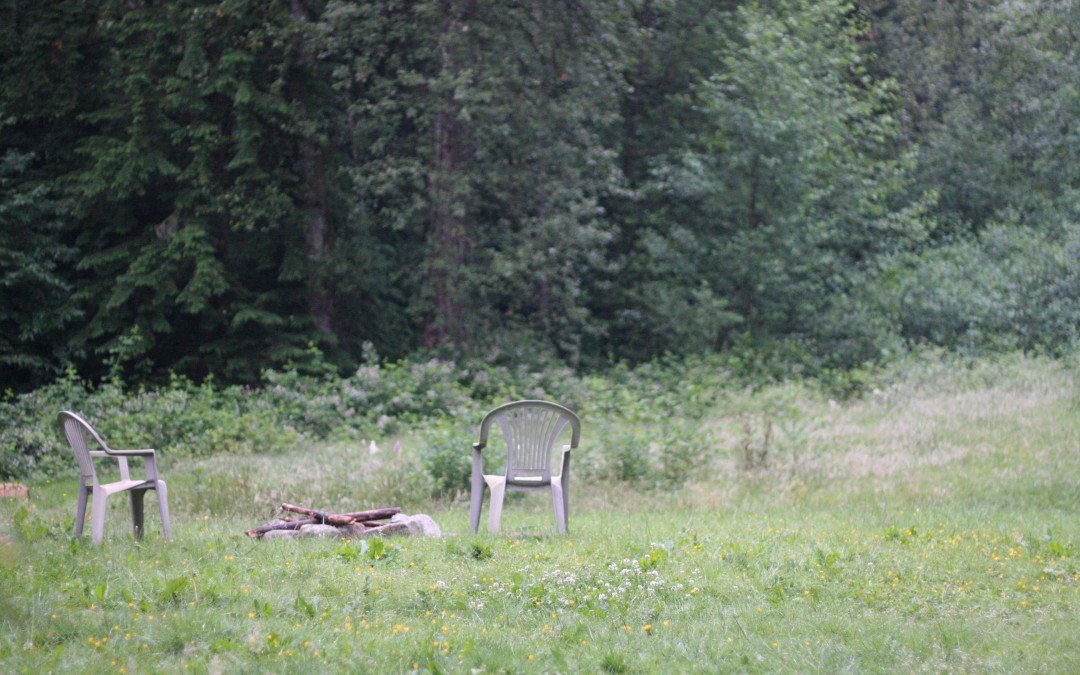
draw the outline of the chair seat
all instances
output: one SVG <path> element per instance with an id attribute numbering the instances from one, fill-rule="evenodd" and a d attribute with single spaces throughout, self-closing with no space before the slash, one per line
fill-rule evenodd
<path id="1" fill-rule="evenodd" d="M 98 484 L 97 488 L 108 494 L 113 494 L 125 491 L 140 489 L 156 489 L 156 481 L 142 480 L 121 480 L 110 483 Z M 93 485 L 86 485 L 85 488 L 93 490 Z"/>

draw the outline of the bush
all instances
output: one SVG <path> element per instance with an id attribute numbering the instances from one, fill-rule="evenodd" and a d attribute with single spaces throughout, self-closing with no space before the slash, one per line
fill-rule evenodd
<path id="1" fill-rule="evenodd" d="M 469 493 L 471 488 L 471 450 L 478 428 L 447 420 L 442 420 L 428 426 L 421 435 L 423 446 L 419 452 L 420 464 L 425 473 L 431 478 L 432 484 L 433 496 L 453 499 L 461 495 Z M 489 463 L 485 467 L 485 471 L 492 472 L 497 468 Z"/>
<path id="2" fill-rule="evenodd" d="M 293 447 L 298 435 L 255 390 L 239 387 L 215 389 L 210 381 L 197 386 L 185 378 L 174 377 L 168 386 L 159 390 L 126 391 L 117 381 L 93 387 L 78 380 L 70 371 L 65 378 L 28 394 L 11 395 L 0 406 L 3 418 L 12 422 L 0 430 L 0 479 L 21 479 L 34 474 L 47 477 L 74 473 L 74 462 L 69 461 L 70 450 L 55 424 L 55 414 L 64 408 L 81 413 L 114 448 L 151 447 L 179 456 L 206 456 L 218 453 L 272 453 Z"/>
<path id="3" fill-rule="evenodd" d="M 1020 349 L 1062 354 L 1074 345 L 1080 329 L 1080 226 L 1069 223 L 1056 232 L 1043 228 L 1038 230 L 1004 222 L 989 228 L 977 236 L 934 249 L 913 260 L 897 261 L 876 290 L 888 311 L 894 315 L 905 339 L 972 353 Z"/>
<path id="4" fill-rule="evenodd" d="M 55 412 L 67 408 L 83 414 L 114 447 L 153 447 L 172 457 L 204 457 L 217 454 L 273 454 L 304 444 L 353 443 L 394 434 L 402 427 L 418 430 L 420 443 L 415 459 L 423 476 L 422 487 L 434 496 L 453 498 L 469 492 L 470 449 L 485 411 L 497 403 L 520 398 L 546 398 L 568 405 L 583 418 L 583 447 L 574 460 L 574 471 L 654 487 L 679 487 L 714 454 L 712 446 L 700 431 L 701 421 L 711 413 L 730 376 L 720 359 L 713 357 L 661 360 L 631 368 L 621 364 L 602 375 L 581 376 L 554 362 L 537 371 L 504 363 L 474 362 L 464 368 L 440 360 L 365 365 L 347 378 L 296 372 L 265 372 L 263 388 L 216 387 L 212 381 L 197 384 L 179 376 L 157 389 L 127 389 L 118 380 L 91 386 L 71 374 L 30 394 L 10 395 L 0 405 L 0 415 L 11 422 L 0 429 L 0 480 L 73 475 L 68 446 L 55 427 Z"/>

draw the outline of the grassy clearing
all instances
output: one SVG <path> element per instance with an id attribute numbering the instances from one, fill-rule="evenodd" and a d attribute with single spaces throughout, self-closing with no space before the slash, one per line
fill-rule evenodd
<path id="1" fill-rule="evenodd" d="M 402 454 L 368 452 L 365 444 L 316 445 L 275 457 L 220 456 L 167 463 L 175 533 L 174 543 L 162 543 L 152 513 L 146 542 L 136 544 L 128 534 L 122 500 L 115 501 L 103 547 L 71 541 L 74 481 L 34 485 L 30 504 L 0 503 L 0 527 L 11 539 L 0 551 L 0 668 L 6 672 L 469 671 L 684 672 L 1076 672 L 1080 667 L 1080 573 L 1075 541 L 1080 540 L 1080 413 L 1077 383 L 1069 364 L 1018 358 L 957 369 L 928 361 L 895 373 L 859 402 L 835 403 L 809 389 L 788 385 L 755 392 L 728 391 L 703 431 L 715 449 L 683 489 L 668 493 L 647 484 L 574 482 L 570 537 L 555 537 L 548 502 L 530 495 L 507 504 L 502 537 L 468 535 L 466 503 L 426 501 L 408 482 L 415 471 L 409 455 L 420 441 L 404 435 Z M 429 512 L 451 537 L 358 543 L 325 541 L 251 542 L 241 532 L 266 520 L 273 505 L 285 500 L 325 507 L 400 504 L 409 512 Z M 588 425 L 581 453 L 588 453 Z"/>

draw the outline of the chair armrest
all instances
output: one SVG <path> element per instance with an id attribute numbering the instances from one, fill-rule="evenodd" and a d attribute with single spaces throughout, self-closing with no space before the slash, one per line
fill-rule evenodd
<path id="1" fill-rule="evenodd" d="M 141 458 L 144 460 L 146 480 L 154 481 L 158 480 L 158 474 L 156 464 L 156 453 L 154 449 L 135 449 L 115 450 L 106 448 L 104 455 L 113 457 L 119 462 L 121 477 L 125 480 L 130 480 L 130 474 L 127 461 L 129 457 Z"/>
<path id="2" fill-rule="evenodd" d="M 559 475 L 565 479 L 568 475 L 569 471 L 570 457 L 570 453 L 573 448 L 569 445 L 563 445 L 561 452 L 560 473 Z"/>
<path id="3" fill-rule="evenodd" d="M 105 451 L 108 455 L 119 456 L 154 456 L 156 450 L 152 449 L 115 450 L 111 449 L 106 449 Z"/>
<path id="4" fill-rule="evenodd" d="M 483 458 L 482 449 L 486 446 L 482 443 L 473 443 L 472 462 L 472 471 L 474 483 L 477 480 L 482 480 L 483 468 Z"/>

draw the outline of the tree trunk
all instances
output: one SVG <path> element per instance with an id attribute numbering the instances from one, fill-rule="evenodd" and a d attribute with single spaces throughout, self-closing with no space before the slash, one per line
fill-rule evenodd
<path id="1" fill-rule="evenodd" d="M 429 219 L 425 281 L 430 305 L 424 328 L 423 343 L 426 348 L 434 348 L 448 342 L 456 346 L 464 341 L 462 278 L 467 242 L 466 213 L 460 163 L 464 153 L 466 131 L 460 120 L 461 106 L 455 96 L 456 83 L 464 68 L 463 48 L 460 43 L 463 25 L 471 16 L 474 3 L 457 0 L 442 0 L 439 4 L 441 20 L 439 85 L 441 89 L 439 105 L 433 121 L 433 164 L 429 182 Z"/>
<path id="2" fill-rule="evenodd" d="M 325 167 L 326 163 L 325 150 L 315 138 L 308 137 L 301 141 L 299 168 L 304 198 L 301 205 L 304 221 L 307 260 L 305 274 L 308 290 L 308 310 L 316 329 L 328 335 L 336 335 L 334 328 L 334 307 L 333 296 L 326 284 L 324 270 L 330 230 L 328 215 L 328 190 Z M 304 98 L 304 83 L 293 79 L 291 83 L 291 98 L 300 104 L 304 120 L 308 119 L 308 107 Z M 314 69 L 316 62 L 304 40 L 296 42 L 297 61 L 308 69 Z M 302 25 L 310 22 L 309 12 L 301 0 L 293 0 L 291 4 L 292 19 Z M 317 77 L 317 72 L 308 74 Z"/>
<path id="3" fill-rule="evenodd" d="M 307 250 L 307 262 L 306 277 L 308 288 L 308 309 L 315 327 L 328 335 L 335 335 L 334 324 L 334 306 L 332 294 L 326 285 L 324 276 L 325 258 L 328 244 L 329 228 L 327 213 L 327 193 L 323 157 L 314 141 L 307 140 L 301 151 L 300 168 L 306 197 L 303 204 Z"/>
<path id="4" fill-rule="evenodd" d="M 623 174 L 635 188 L 645 179 L 647 169 L 645 162 L 647 154 L 641 146 L 643 142 L 640 136 L 640 125 L 645 123 L 646 104 L 644 88 L 646 83 L 647 71 L 650 55 L 649 51 L 652 30 L 655 22 L 655 13 L 651 2 L 647 2 L 640 10 L 638 21 L 643 34 L 639 41 L 636 53 L 633 73 L 628 75 L 629 84 L 632 88 L 624 102 L 623 130 L 624 138 L 621 161 Z"/>

